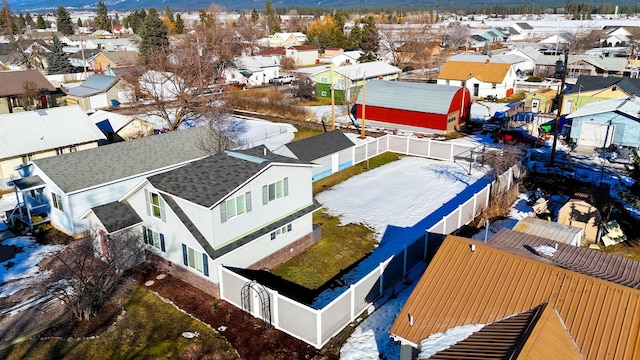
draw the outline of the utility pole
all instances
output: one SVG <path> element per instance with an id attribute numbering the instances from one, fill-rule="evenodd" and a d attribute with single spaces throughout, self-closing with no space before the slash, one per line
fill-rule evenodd
<path id="1" fill-rule="evenodd" d="M 569 51 L 568 47 L 565 47 L 564 57 L 564 61 L 561 78 L 561 84 L 558 92 L 558 104 L 557 113 L 555 118 L 553 135 L 554 135 L 552 146 L 551 156 L 550 161 L 550 167 L 554 166 L 557 144 L 558 135 L 560 118 L 561 118 L 561 112 L 563 101 L 564 94 L 563 93 L 567 72 L 568 63 Z"/>
<path id="2" fill-rule="evenodd" d="M 366 100 L 366 72 L 364 72 L 363 77 L 363 91 L 362 112 L 362 117 L 361 134 L 361 138 L 364 139 L 366 138 L 365 133 L 365 120 Z"/>

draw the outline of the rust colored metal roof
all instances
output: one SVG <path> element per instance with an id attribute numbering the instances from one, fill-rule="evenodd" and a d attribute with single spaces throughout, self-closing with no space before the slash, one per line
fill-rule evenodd
<path id="1" fill-rule="evenodd" d="M 587 359 L 640 359 L 640 290 L 627 287 L 529 258 L 473 240 L 449 235 L 439 249 L 390 329 L 392 336 L 405 344 L 417 347 L 420 341 L 436 333 L 458 326 L 469 324 L 489 324 L 533 308 L 538 305 L 546 302 L 556 311 L 583 356 Z M 546 336 L 544 342 L 549 349 L 561 349 L 567 342 L 558 336 Z M 408 324 L 410 316 L 414 320 L 412 325 Z"/>
<path id="2" fill-rule="evenodd" d="M 463 359 L 467 360 L 476 359 L 528 359 L 539 358 L 539 354 L 545 356 L 551 351 L 554 355 L 543 359 L 561 358 L 565 360 L 576 359 L 583 359 L 575 343 L 567 331 L 554 309 L 546 303 L 537 306 L 532 309 L 485 326 L 477 332 L 471 335 L 466 339 L 444 350 L 432 355 L 429 359 L 443 360 L 450 359 Z M 557 337 L 562 347 L 549 349 L 547 336 Z"/>
<path id="3" fill-rule="evenodd" d="M 640 262 L 611 254 L 604 253 L 593 249 L 573 246 L 541 237 L 524 234 L 514 231 L 503 229 L 488 240 L 489 244 L 513 252 L 534 258 L 544 258 L 548 262 L 564 268 L 640 290 Z M 545 245 L 558 248 L 552 257 L 536 251 L 535 248 Z"/>

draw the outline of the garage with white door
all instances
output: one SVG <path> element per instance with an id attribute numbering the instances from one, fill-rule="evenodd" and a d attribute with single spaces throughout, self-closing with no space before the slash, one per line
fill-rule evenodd
<path id="1" fill-rule="evenodd" d="M 583 146 L 592 146 L 597 148 L 610 146 L 612 142 L 615 129 L 615 125 L 604 124 L 589 122 L 583 122 L 577 144 Z"/>

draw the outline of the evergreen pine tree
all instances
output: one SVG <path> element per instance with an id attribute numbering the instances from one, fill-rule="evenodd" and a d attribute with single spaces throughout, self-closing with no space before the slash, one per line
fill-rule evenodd
<path id="1" fill-rule="evenodd" d="M 73 27 L 72 23 L 71 18 L 68 11 L 64 7 L 60 6 L 56 12 L 56 23 L 58 31 L 65 35 L 69 35 L 73 34 Z"/>
<path id="2" fill-rule="evenodd" d="M 62 74 L 71 72 L 71 67 L 68 56 L 63 50 L 63 43 L 54 35 L 52 48 L 50 53 L 47 58 L 48 69 L 48 74 Z"/>
<path id="3" fill-rule="evenodd" d="M 77 20 L 77 25 L 78 27 L 82 27 L 83 26 L 82 21 L 79 17 Z"/>
<path id="4" fill-rule="evenodd" d="M 41 14 L 38 14 L 36 21 L 36 28 L 39 29 L 46 29 L 47 27 L 46 23 L 44 19 Z"/>
<path id="5" fill-rule="evenodd" d="M 157 10 L 154 8 L 150 8 L 146 17 L 141 35 L 142 39 L 139 48 L 140 55 L 145 63 L 149 64 L 151 59 L 155 56 L 162 56 L 167 52 L 169 47 L 168 35 L 168 30 L 164 22 L 159 17 Z"/>
<path id="6" fill-rule="evenodd" d="M 171 10 L 169 6 L 166 6 L 165 11 L 165 15 L 167 18 L 171 23 L 175 23 L 175 19 L 173 11 Z"/>
<path id="7" fill-rule="evenodd" d="M 28 27 L 29 26 L 33 27 L 35 24 L 32 17 L 31 16 L 29 12 L 27 12 L 24 17 L 25 19 L 25 23 Z"/>
<path id="8" fill-rule="evenodd" d="M 277 13 L 270 0 L 266 0 L 265 7 L 263 15 L 265 16 L 268 28 L 270 33 L 281 32 L 280 25 L 280 18 Z"/>
<path id="9" fill-rule="evenodd" d="M 95 18 L 94 19 L 94 25 L 99 29 L 111 31 L 111 24 L 110 20 L 108 16 L 108 11 L 106 5 L 101 0 L 98 4 Z"/>
<path id="10" fill-rule="evenodd" d="M 259 19 L 259 15 L 258 11 L 254 8 L 251 13 L 251 20 L 255 25 Z"/>
<path id="11" fill-rule="evenodd" d="M 183 34 L 184 32 L 184 27 L 185 25 L 183 20 L 182 19 L 180 14 L 179 13 L 175 15 L 175 28 L 174 30 L 176 34 Z"/>

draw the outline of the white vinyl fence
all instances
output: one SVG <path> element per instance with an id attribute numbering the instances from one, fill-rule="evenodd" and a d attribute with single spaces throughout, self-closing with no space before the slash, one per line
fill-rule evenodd
<path id="1" fill-rule="evenodd" d="M 445 235 L 452 233 L 475 218 L 488 203 L 491 195 L 492 182 L 474 194 L 467 200 L 431 227 L 425 230 L 425 235 L 413 240 L 399 253 L 382 262 L 373 270 L 356 283 L 351 285 L 340 295 L 330 303 L 321 309 L 315 309 L 290 299 L 274 290 L 258 285 L 268 296 L 270 314 L 262 314 L 263 308 L 257 304 L 243 308 L 242 289 L 253 281 L 220 266 L 220 297 L 234 305 L 249 312 L 254 316 L 271 322 L 274 327 L 317 348 L 321 348 L 334 336 L 366 310 L 373 302 L 405 278 L 412 269 L 426 259 L 428 248 L 428 234 Z M 356 145 L 354 149 L 355 164 L 387 151 L 451 161 L 462 154 L 471 153 L 473 146 L 462 145 L 423 139 L 414 139 L 392 135 L 387 135 L 367 143 Z M 505 190 L 513 185 L 513 177 L 519 175 L 514 167 L 502 174 L 498 183 Z M 251 301 L 258 302 L 258 294 L 253 293 Z"/>

